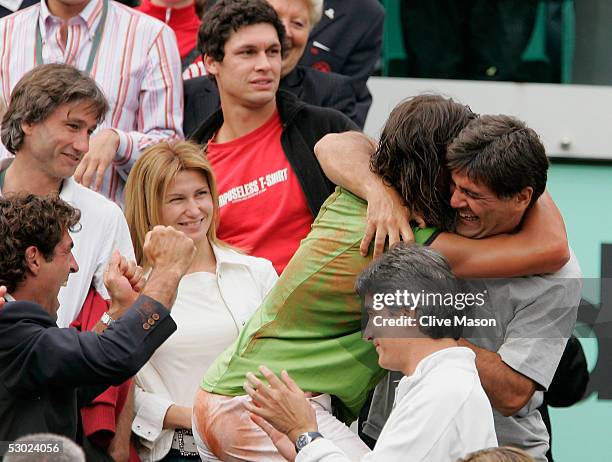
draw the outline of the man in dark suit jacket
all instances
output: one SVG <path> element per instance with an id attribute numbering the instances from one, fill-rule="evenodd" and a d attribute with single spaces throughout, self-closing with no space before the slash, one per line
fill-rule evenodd
<path id="1" fill-rule="evenodd" d="M 4 237 L 0 245 L 0 282 L 8 291 L 4 297 L 7 301 L 0 311 L 0 440 L 9 441 L 30 433 L 49 432 L 64 435 L 79 442 L 78 425 L 78 401 L 85 402 L 93 398 L 111 384 L 119 384 L 137 372 L 161 343 L 175 331 L 176 325 L 169 315 L 179 281 L 191 263 L 195 250 L 193 242 L 183 234 L 171 228 L 157 227 L 147 236 L 145 251 L 154 268 L 147 284 L 140 294 L 141 277 L 134 264 L 129 264 L 116 252 L 105 276 L 105 282 L 111 295 L 111 310 L 116 321 L 111 322 L 103 317 L 96 327 L 102 334 L 56 327 L 59 288 L 78 267 L 71 252 L 72 242 L 68 231 L 78 225 L 80 212 L 57 197 L 40 197 L 29 194 L 0 199 L 0 234 Z"/>
<path id="2" fill-rule="evenodd" d="M 321 71 L 338 73 L 350 77 L 354 84 L 357 95 L 357 112 L 364 122 L 372 102 L 372 98 L 366 85 L 367 80 L 373 73 L 381 54 L 384 17 L 384 10 L 377 0 L 325 0 L 322 18 L 311 32 L 306 50 L 300 61 L 302 65 L 313 67 Z"/>

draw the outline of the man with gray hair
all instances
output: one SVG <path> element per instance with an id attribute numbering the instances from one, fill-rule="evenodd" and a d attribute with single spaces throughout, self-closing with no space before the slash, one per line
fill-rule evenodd
<path id="1" fill-rule="evenodd" d="M 460 300 L 462 291 L 445 258 L 430 248 L 400 244 L 372 262 L 357 278 L 356 288 L 363 300 L 368 320 L 363 336 L 375 345 L 380 367 L 401 372 L 404 376 L 399 383 L 394 408 L 373 451 L 361 458 L 363 462 L 416 460 L 421 461 L 452 462 L 472 451 L 497 445 L 491 407 L 479 379 L 475 362 L 476 356 L 470 349 L 457 345 L 462 332 L 461 315 L 452 300 Z M 265 367 L 259 367 L 269 384 L 268 388 L 251 373 L 247 374 L 248 384 L 244 386 L 252 401 L 244 405 L 254 415 L 254 419 L 269 435 L 281 454 L 290 461 L 296 455 L 291 443 L 296 440 L 297 462 L 311 462 L 333 460 L 337 462 L 350 461 L 349 457 L 329 439 L 319 433 L 314 413 L 304 394 L 286 372 L 282 373 L 284 383 Z M 397 293 L 436 295 L 427 303 L 412 304 Z"/>
<path id="2" fill-rule="evenodd" d="M 60 291 L 60 310 L 58 314 L 58 326 L 67 327 L 79 314 L 91 285 L 103 298 L 108 299 L 108 295 L 103 283 L 103 274 L 113 250 L 118 250 L 131 261 L 135 257 L 126 221 L 120 208 L 99 194 L 77 183 L 72 177 L 84 154 L 88 152 L 91 133 L 104 118 L 108 109 L 106 98 L 94 80 L 72 66 L 64 64 L 48 64 L 37 67 L 23 76 L 14 89 L 10 103 L 2 119 L 0 134 L 3 143 L 16 157 L 0 160 L 0 195 L 24 192 L 43 196 L 55 194 L 81 211 L 81 232 L 72 235 L 75 245 L 74 254 L 80 269 Z"/>
<path id="3" fill-rule="evenodd" d="M 474 350 L 480 379 L 493 407 L 496 432 L 500 444 L 521 447 L 539 462 L 544 462 L 549 445 L 549 436 L 538 409 L 543 400 L 543 393 L 550 385 L 576 320 L 582 284 L 578 262 L 572 253 L 569 261 L 555 274 L 497 280 L 474 281 L 475 286 L 487 291 L 487 304 L 473 309 L 473 327 L 459 343 Z M 456 234 L 475 239 L 504 234 L 513 234 L 519 231 L 525 214 L 546 189 L 548 161 L 538 135 L 521 121 L 509 116 L 480 116 L 471 121 L 458 135 L 447 150 L 447 160 L 451 175 L 451 205 L 457 213 Z M 377 438 L 389 413 L 395 390 L 394 377 L 390 376 L 376 388 L 364 434 Z M 496 324 L 488 327 L 481 322 L 492 317 Z"/>

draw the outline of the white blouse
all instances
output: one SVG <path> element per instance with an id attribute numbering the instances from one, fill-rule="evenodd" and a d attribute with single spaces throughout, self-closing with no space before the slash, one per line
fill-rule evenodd
<path id="1" fill-rule="evenodd" d="M 163 343 L 136 376 L 135 407 L 135 418 L 131 430 L 139 436 L 143 447 L 140 454 L 142 461 L 161 460 L 170 450 L 174 429 L 162 429 L 165 415 L 170 405 L 192 406 L 195 394 L 207 369 L 221 352 L 236 339 L 244 321 L 245 310 L 251 315 L 278 278 L 271 264 L 266 260 L 242 255 L 230 250 L 214 248 L 217 259 L 217 273 L 196 272 L 184 276 L 179 285 L 176 300 L 172 308 L 171 315 L 177 325 L 177 330 L 167 341 Z M 241 307 L 236 307 L 235 293 L 241 293 Z"/>

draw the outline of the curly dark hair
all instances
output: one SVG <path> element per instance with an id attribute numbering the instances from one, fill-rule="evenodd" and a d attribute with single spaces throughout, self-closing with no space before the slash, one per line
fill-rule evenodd
<path id="1" fill-rule="evenodd" d="M 266 0 L 220 0 L 204 14 L 198 34 L 198 48 L 202 56 L 208 55 L 218 62 L 223 61 L 225 45 L 231 35 L 242 27 L 256 24 L 267 23 L 271 25 L 276 29 L 281 46 L 281 55 L 285 56 L 287 46 L 285 29 L 273 7 Z"/>
<path id="2" fill-rule="evenodd" d="M 41 197 L 30 194 L 18 194 L 0 198 L 0 285 L 5 285 L 9 293 L 15 290 L 18 285 L 25 280 L 27 273 L 27 263 L 25 257 L 26 249 L 31 246 L 36 247 L 43 255 L 46 261 L 50 261 L 54 258 L 55 248 L 62 239 L 66 230 L 73 231 L 79 231 L 80 210 L 74 208 L 56 196 Z"/>
<path id="3" fill-rule="evenodd" d="M 382 178 L 384 182 L 397 190 L 405 202 L 413 211 L 422 215 L 428 225 L 448 230 L 453 229 L 456 216 L 449 203 L 449 175 L 445 165 L 445 159 L 447 146 L 471 120 L 477 117 L 468 107 L 438 95 L 420 95 L 403 101 L 393 109 L 384 127 L 377 150 L 372 156 L 370 162 L 370 169 Z"/>

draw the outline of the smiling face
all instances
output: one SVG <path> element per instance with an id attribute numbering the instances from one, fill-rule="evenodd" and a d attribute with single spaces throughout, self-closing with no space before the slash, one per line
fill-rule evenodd
<path id="1" fill-rule="evenodd" d="M 304 52 L 312 25 L 310 22 L 309 5 L 307 0 L 268 0 L 277 13 L 285 28 L 288 45 L 286 55 L 282 62 L 281 76 L 283 77 L 292 71 L 298 63 Z"/>
<path id="2" fill-rule="evenodd" d="M 378 363 L 381 368 L 394 371 L 402 371 L 405 365 L 401 359 L 404 352 L 405 354 L 407 341 L 404 339 L 379 337 L 373 339 L 372 342 L 378 355 Z"/>
<path id="3" fill-rule="evenodd" d="M 18 155 L 32 156 L 35 161 L 33 164 L 52 180 L 61 180 L 71 177 L 74 173 L 82 157 L 89 149 L 89 137 L 97 125 L 96 115 L 89 101 L 79 101 L 75 103 L 67 103 L 59 106 L 48 118 L 41 122 L 32 124 L 23 123 L 22 128 L 25 135 L 23 145 Z"/>
<path id="4" fill-rule="evenodd" d="M 456 233 L 462 236 L 470 238 L 482 238 L 503 233 L 512 233 L 517 229 L 527 208 L 530 204 L 533 188 L 527 187 L 517 194 L 509 198 L 500 198 L 487 187 L 470 179 L 465 173 L 455 171 L 451 173 L 451 205 L 457 212 L 457 218 Z"/>
<path id="5" fill-rule="evenodd" d="M 171 226 L 178 230 L 183 232 L 194 241 L 197 247 L 207 241 L 207 233 L 213 219 L 214 206 L 208 182 L 204 174 L 194 170 L 183 170 L 170 182 L 164 196 L 161 208 L 161 224 L 165 226 Z"/>
<path id="6" fill-rule="evenodd" d="M 45 288 L 44 292 L 47 299 L 40 304 L 48 310 L 52 317 L 56 318 L 57 309 L 59 307 L 58 294 L 61 287 L 66 285 L 70 274 L 78 271 L 79 267 L 72 253 L 73 242 L 68 232 L 65 231 L 62 239 L 54 249 L 54 253 L 50 261 L 46 260 L 40 251 L 35 250 L 35 257 L 38 264 L 36 270 L 36 284 Z"/>
<path id="7" fill-rule="evenodd" d="M 281 45 L 276 30 L 271 24 L 262 23 L 242 27 L 231 35 L 225 44 L 223 61 L 217 61 L 208 55 L 204 59 L 207 71 L 214 76 L 217 83 L 223 107 L 237 106 L 258 109 L 275 104 L 275 95 L 279 85 L 281 65 Z"/>

